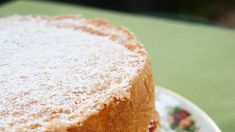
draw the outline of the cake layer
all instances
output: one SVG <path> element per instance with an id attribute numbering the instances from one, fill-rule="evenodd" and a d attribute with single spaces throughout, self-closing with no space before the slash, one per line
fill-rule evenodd
<path id="1" fill-rule="evenodd" d="M 64 126 L 66 129 L 75 124 L 80 125 L 88 119 L 93 115 L 97 115 L 115 100 L 130 100 L 131 96 L 132 86 L 131 81 L 138 76 L 139 72 L 146 66 L 147 55 L 142 45 L 138 44 L 136 39 L 123 29 L 117 27 L 113 27 L 104 21 L 100 20 L 88 20 L 78 17 L 64 17 L 14 16 L 0 19 L 0 103 L 0 130 L 7 131 L 14 130 L 18 131 L 31 129 L 38 131 L 44 131 L 48 129 L 54 130 L 53 124 Z M 152 77 L 148 77 L 152 86 Z"/>

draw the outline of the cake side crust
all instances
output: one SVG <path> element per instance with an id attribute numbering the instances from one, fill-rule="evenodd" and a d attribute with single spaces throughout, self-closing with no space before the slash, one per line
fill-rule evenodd
<path id="1" fill-rule="evenodd" d="M 70 126 L 65 126 L 60 124 L 54 124 L 48 127 L 49 131 L 59 130 L 74 131 L 107 131 L 121 131 L 119 132 L 129 131 L 127 132 L 136 131 L 145 132 L 150 121 L 155 120 L 159 126 L 159 118 L 157 113 L 155 110 L 155 98 L 154 91 L 155 91 L 151 66 L 150 59 L 147 57 L 144 65 L 130 82 L 130 87 L 127 92 L 130 93 L 129 98 L 125 97 L 124 99 L 119 99 L 114 97 L 101 111 L 96 114 L 94 114 L 89 117 L 83 122 L 79 122 Z M 92 28 L 88 26 L 78 27 L 74 27 L 99 35 L 110 36 L 114 41 L 122 37 L 118 35 L 125 33 L 124 34 L 128 36 L 125 40 L 121 40 L 124 46 L 128 47 L 128 49 L 133 50 L 141 54 L 145 55 L 147 54 L 142 44 L 140 44 L 134 34 L 127 29 L 122 27 L 115 27 L 111 25 L 108 21 L 101 19 L 93 19 L 88 22 L 97 25 Z M 101 28 L 110 29 L 114 28 L 117 30 L 116 34 L 112 33 L 102 32 Z M 55 19 L 64 19 L 64 17 L 60 16 Z M 70 18 L 77 19 L 73 16 L 66 16 Z"/>
<path id="2" fill-rule="evenodd" d="M 142 44 L 139 43 L 134 34 L 127 29 L 122 27 L 116 27 L 104 20 L 100 19 L 94 19 L 88 20 L 81 17 L 75 16 L 67 16 L 47 17 L 35 16 L 35 19 L 41 19 L 46 20 L 49 25 L 54 25 L 60 27 L 65 27 L 83 31 L 89 33 L 94 34 L 100 36 L 108 36 L 112 41 L 117 41 L 123 45 L 131 51 L 136 53 L 141 54 L 144 59 L 144 65 L 139 68 L 138 71 L 129 82 L 129 86 L 125 88 L 114 91 L 110 93 L 112 95 L 110 99 L 106 102 L 101 102 L 99 111 L 94 112 L 87 114 L 83 117 L 77 122 L 73 124 L 69 124 L 64 121 L 57 120 L 53 120 L 46 126 L 42 126 L 38 124 L 32 124 L 27 127 L 23 129 L 25 131 L 36 131 L 40 130 L 49 131 L 105 131 L 109 130 L 116 131 L 146 131 L 148 125 L 151 119 L 156 119 L 158 123 L 158 117 L 156 111 L 155 112 L 154 86 L 150 61 L 144 48 Z M 61 111 L 58 111 L 57 115 L 59 115 Z M 79 20 L 79 24 L 75 22 Z M 26 17 L 25 19 L 31 19 Z M 23 131 L 21 129 L 18 131 Z"/>
<path id="3" fill-rule="evenodd" d="M 148 124 L 151 120 L 155 120 L 159 126 L 159 118 L 157 113 L 155 110 L 155 100 L 154 91 L 155 91 L 151 69 L 150 61 L 147 58 L 145 65 L 133 79 L 130 83 L 131 84 L 130 91 L 130 98 L 122 99 L 114 98 L 98 113 L 90 116 L 83 122 L 79 122 L 73 125 L 67 126 L 60 122 L 55 122 L 49 126 L 46 131 L 67 131 L 72 132 L 81 131 L 98 132 L 96 131 L 103 132 L 111 131 L 128 132 L 146 132 Z"/>

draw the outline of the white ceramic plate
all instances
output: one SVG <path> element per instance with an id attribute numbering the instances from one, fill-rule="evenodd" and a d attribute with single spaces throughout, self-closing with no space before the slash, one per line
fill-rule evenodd
<path id="1" fill-rule="evenodd" d="M 219 128 L 211 118 L 197 106 L 185 98 L 171 91 L 166 89 L 159 86 L 157 86 L 157 98 L 156 105 L 160 115 L 161 121 L 161 132 L 213 132 L 222 132 Z"/>

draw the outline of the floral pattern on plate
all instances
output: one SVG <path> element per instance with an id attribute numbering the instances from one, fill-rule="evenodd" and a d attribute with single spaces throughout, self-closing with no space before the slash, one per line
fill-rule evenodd
<path id="1" fill-rule="evenodd" d="M 161 120 L 160 122 L 161 132 L 222 132 L 219 128 L 209 116 L 193 103 L 181 96 L 171 91 L 166 89 L 159 86 L 158 86 L 156 106 L 160 116 Z"/>

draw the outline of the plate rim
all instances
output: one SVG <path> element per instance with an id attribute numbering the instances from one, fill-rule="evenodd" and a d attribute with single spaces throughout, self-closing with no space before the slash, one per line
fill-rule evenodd
<path id="1" fill-rule="evenodd" d="M 180 100 L 191 107 L 193 109 L 198 113 L 202 115 L 207 122 L 214 128 L 216 132 L 222 132 L 220 128 L 218 126 L 206 112 L 205 112 L 198 106 L 188 99 L 175 92 L 168 89 L 164 87 L 157 85 L 155 85 L 155 89 L 157 86 L 156 92 L 159 91 L 166 93 Z"/>

